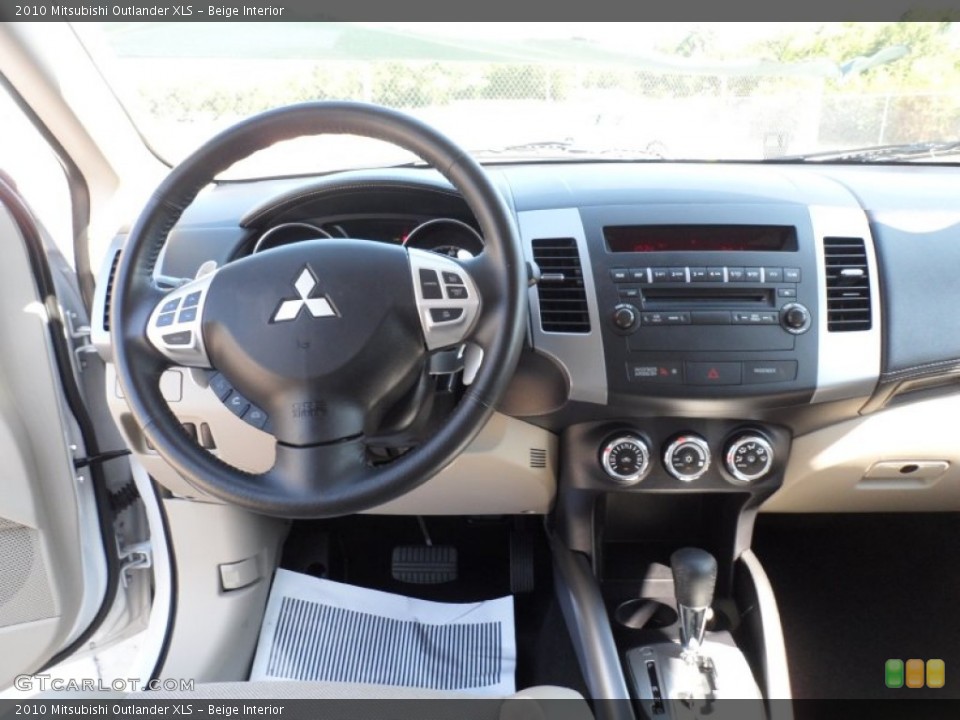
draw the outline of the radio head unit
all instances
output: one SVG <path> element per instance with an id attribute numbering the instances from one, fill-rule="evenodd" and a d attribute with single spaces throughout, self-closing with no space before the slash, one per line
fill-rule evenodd
<path id="1" fill-rule="evenodd" d="M 816 258 L 807 209 L 793 206 L 657 207 L 581 208 L 587 238 L 593 254 L 602 248 L 602 256 L 592 255 L 609 389 L 614 395 L 644 395 L 685 398 L 720 398 L 812 394 L 816 386 L 817 358 L 817 299 Z"/>

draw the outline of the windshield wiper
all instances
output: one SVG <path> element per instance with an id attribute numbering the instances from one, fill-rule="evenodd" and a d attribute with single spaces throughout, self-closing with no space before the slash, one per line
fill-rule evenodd
<path id="1" fill-rule="evenodd" d="M 646 149 L 614 147 L 596 147 L 577 143 L 571 140 L 543 140 L 469 151 L 475 157 L 489 158 L 546 157 L 559 155 L 580 157 L 586 159 L 608 158 L 619 159 L 646 159 L 661 160 L 665 158 L 660 154 Z"/>
<path id="2" fill-rule="evenodd" d="M 863 148 L 802 154 L 770 158 L 768 162 L 836 162 L 862 163 L 936 158 L 960 153 L 960 141 L 926 141 L 922 142 L 875 146 Z"/>

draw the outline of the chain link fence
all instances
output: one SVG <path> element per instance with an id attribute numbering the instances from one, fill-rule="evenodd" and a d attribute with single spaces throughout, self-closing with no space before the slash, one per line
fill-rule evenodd
<path id="1" fill-rule="evenodd" d="M 437 124 L 469 147 L 495 139 L 515 142 L 574 142 L 608 150 L 638 150 L 667 157 L 773 157 L 793 153 L 957 137 L 960 132 L 960 92 L 867 95 L 849 93 L 825 79 L 814 77 L 691 75 L 641 69 L 512 63 L 437 63 L 420 61 L 256 63 L 233 62 L 223 68 L 199 61 L 172 75 L 166 65 L 162 74 L 144 66 L 130 73 L 147 121 L 167 128 L 202 121 L 221 126 L 256 112 L 288 103 L 322 99 L 355 99 L 411 111 Z"/>

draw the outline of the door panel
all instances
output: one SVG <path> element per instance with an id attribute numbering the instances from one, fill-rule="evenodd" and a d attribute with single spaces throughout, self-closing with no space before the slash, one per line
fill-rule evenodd
<path id="1" fill-rule="evenodd" d="M 92 485 L 87 473 L 74 471 L 72 458 L 85 453 L 66 407 L 49 332 L 48 306 L 39 295 L 25 241 L 9 210 L 0 204 L 0 409 L 0 633 L 0 689 L 9 685 L 18 673 L 34 672 L 89 625 L 107 588 L 107 572 Z M 46 298 L 55 313 L 55 298 Z"/>

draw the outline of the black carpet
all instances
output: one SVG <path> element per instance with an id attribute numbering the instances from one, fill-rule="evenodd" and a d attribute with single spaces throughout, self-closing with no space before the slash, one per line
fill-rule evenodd
<path id="1" fill-rule="evenodd" d="M 960 698 L 960 513 L 927 514 L 762 515 L 758 521 L 753 547 L 772 583 L 782 618 L 794 698 L 881 699 Z M 887 689 L 884 680 L 884 663 L 888 659 L 943 659 L 947 677 L 943 689 Z"/>

